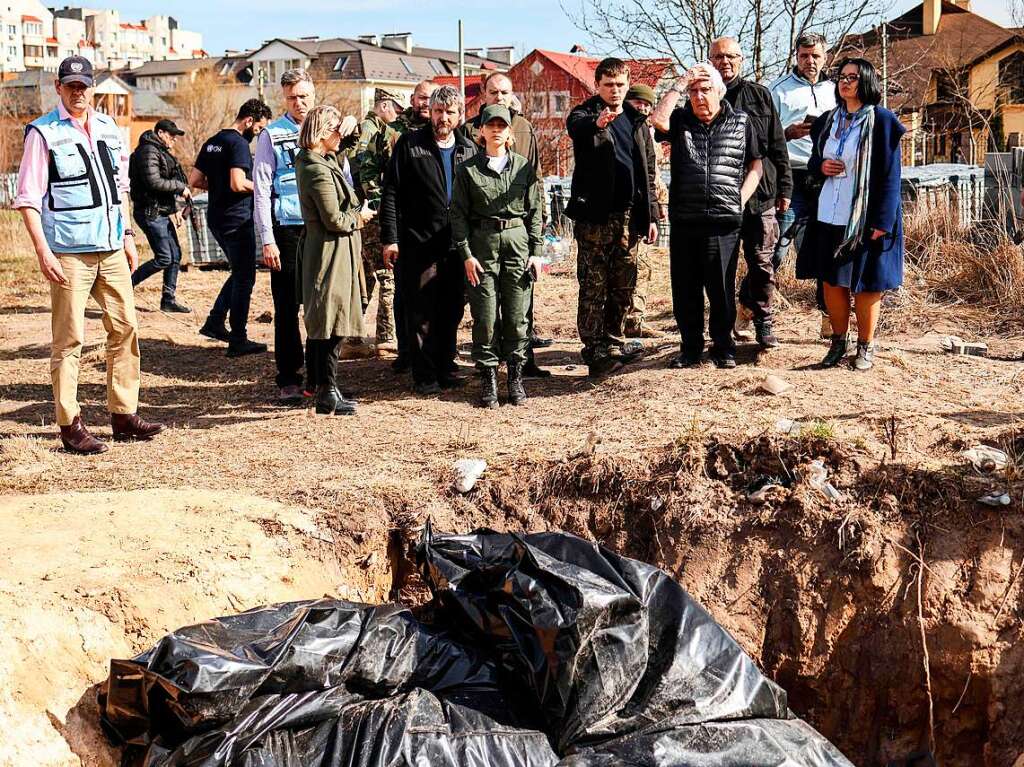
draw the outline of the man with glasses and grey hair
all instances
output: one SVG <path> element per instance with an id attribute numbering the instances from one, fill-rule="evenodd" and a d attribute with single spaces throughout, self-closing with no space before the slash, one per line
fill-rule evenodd
<path id="1" fill-rule="evenodd" d="M 835 108 L 835 85 L 829 79 L 826 72 L 827 42 L 821 34 L 807 33 L 796 40 L 796 64 L 793 70 L 771 84 L 770 89 L 785 134 L 793 180 L 793 195 L 788 209 L 780 210 L 778 216 L 780 234 L 773 259 L 773 264 L 777 272 L 792 243 L 799 251 L 809 218 L 814 213 L 815 199 L 807 188 L 808 178 L 807 164 L 812 151 L 811 126 L 817 117 Z M 817 291 L 818 305 L 822 313 L 822 338 L 832 337 L 831 325 L 825 312 L 821 283 Z"/>
<path id="2" fill-rule="evenodd" d="M 262 248 L 263 265 L 271 270 L 271 288 L 274 306 L 274 351 L 277 373 L 278 400 L 284 405 L 303 402 L 304 354 L 299 324 L 299 304 L 296 286 L 296 269 L 299 238 L 303 230 L 294 163 L 300 129 L 305 117 L 315 104 L 315 88 L 311 77 L 305 69 L 289 69 L 282 74 L 280 84 L 286 111 L 267 126 L 258 138 L 253 166 L 254 216 L 257 239 Z"/>
<path id="3" fill-rule="evenodd" d="M 779 235 L 776 213 L 787 211 L 792 195 L 792 179 L 785 137 L 771 94 L 765 86 L 742 78 L 743 53 L 737 41 L 729 37 L 722 37 L 713 41 L 710 47 L 711 62 L 722 77 L 726 87 L 725 99 L 734 109 L 747 113 L 763 152 L 763 175 L 756 192 L 746 204 L 741 229 L 741 243 L 747 271 L 739 290 L 739 304 L 746 312 L 746 323 L 753 318 L 757 343 L 765 349 L 779 346 L 772 325 L 775 271 L 772 261 Z"/>
<path id="4" fill-rule="evenodd" d="M 710 356 L 718 368 L 735 368 L 735 345 L 732 333 L 735 320 L 735 282 L 741 224 L 745 207 L 755 193 L 762 174 L 761 149 L 751 119 L 725 101 L 727 89 L 718 71 L 710 63 L 700 63 L 691 68 L 662 98 L 651 116 L 657 140 L 671 143 L 670 218 L 670 274 L 674 312 L 681 339 L 681 352 L 670 364 L 674 369 L 698 366 L 704 350 L 704 295 L 706 291 L 710 310 L 709 329 L 712 342 Z M 688 96 L 684 108 L 677 108 L 682 95 Z"/>
<path id="5" fill-rule="evenodd" d="M 464 312 L 464 269 L 460 257 L 453 247 L 449 210 L 455 169 L 480 150 L 457 129 L 463 118 L 464 100 L 453 86 L 441 86 L 430 95 L 430 123 L 422 128 L 405 133 L 396 144 L 384 177 L 380 221 L 385 266 L 390 267 L 399 259 L 398 290 L 405 305 L 405 319 L 413 380 L 416 393 L 422 396 L 432 396 L 462 383 L 457 376 L 457 329 Z"/>

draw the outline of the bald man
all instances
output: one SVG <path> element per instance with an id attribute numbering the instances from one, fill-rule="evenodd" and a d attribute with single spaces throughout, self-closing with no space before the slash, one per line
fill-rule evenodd
<path id="1" fill-rule="evenodd" d="M 478 115 L 463 125 L 461 130 L 468 139 L 477 144 L 482 143 L 479 139 L 483 107 L 498 104 L 508 108 L 512 116 L 511 129 L 514 143 L 512 151 L 526 158 L 536 174 L 538 195 L 541 201 L 542 215 L 546 218 L 547 209 L 536 133 L 531 123 L 519 113 L 512 83 L 508 76 L 498 71 L 487 76 L 482 85 L 483 102 Z M 533 291 L 531 285 L 527 313 L 529 343 L 526 362 L 522 371 L 524 376 L 537 378 L 548 377 L 552 374 L 536 364 L 534 348 L 551 344 L 550 339 L 539 339 L 535 332 Z"/>

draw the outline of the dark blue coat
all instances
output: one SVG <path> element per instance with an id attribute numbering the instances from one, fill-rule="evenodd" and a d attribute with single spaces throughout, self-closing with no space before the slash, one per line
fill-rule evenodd
<path id="1" fill-rule="evenodd" d="M 828 247 L 829 238 L 820 236 L 823 225 L 817 222 L 816 211 L 811 212 L 807 230 L 797 260 L 797 277 L 823 279 L 831 284 L 848 286 L 852 292 L 874 292 L 895 289 L 903 283 L 904 247 L 901 195 L 901 163 L 900 140 L 906 130 L 894 113 L 876 105 L 872 139 L 873 143 L 868 182 L 868 203 L 864 234 L 858 247 L 836 259 Z M 823 161 L 819 148 L 819 140 L 829 113 L 824 113 L 814 123 L 811 130 L 813 149 L 808 165 L 809 176 L 820 184 L 826 178 L 820 169 Z M 871 240 L 872 229 L 884 230 L 887 234 L 877 240 Z"/>

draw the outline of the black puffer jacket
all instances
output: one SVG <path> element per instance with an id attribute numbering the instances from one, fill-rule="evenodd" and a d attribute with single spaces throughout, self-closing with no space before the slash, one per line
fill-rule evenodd
<path id="1" fill-rule="evenodd" d="M 150 220 L 176 213 L 176 197 L 186 189 L 186 179 L 181 165 L 153 131 L 149 130 L 142 134 L 137 147 L 130 157 L 129 168 L 130 192 L 135 217 Z"/>
<path id="2" fill-rule="evenodd" d="M 615 187 L 615 152 L 611 130 L 597 128 L 597 119 L 606 105 L 599 96 L 594 96 L 573 109 L 567 119 L 567 131 L 573 143 L 575 165 L 572 178 L 571 198 L 566 208 L 566 214 L 573 219 L 597 223 L 605 223 L 612 210 Z M 646 234 L 650 223 L 658 221 L 659 211 L 655 186 L 655 166 L 654 145 L 647 118 L 627 103 L 622 107 L 633 123 L 633 134 L 638 153 L 636 180 L 638 194 L 631 212 L 631 229 Z"/>
<path id="3" fill-rule="evenodd" d="M 720 114 L 707 126 L 694 115 L 689 105 L 674 112 L 669 135 L 671 142 L 671 180 L 669 213 L 671 221 L 739 224 L 742 218 L 741 189 L 747 166 L 752 158 L 748 156 L 748 115 L 734 109 L 723 100 Z"/>
<path id="4" fill-rule="evenodd" d="M 763 174 L 756 192 L 748 202 L 747 210 L 756 215 L 775 207 L 777 197 L 792 198 L 793 183 L 788 150 L 783 128 L 770 91 L 762 85 L 737 77 L 727 85 L 726 101 L 734 108 L 747 114 L 752 122 L 764 153 Z"/>

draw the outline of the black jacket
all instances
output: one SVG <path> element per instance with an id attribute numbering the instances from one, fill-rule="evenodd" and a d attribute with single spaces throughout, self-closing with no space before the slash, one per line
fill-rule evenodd
<path id="1" fill-rule="evenodd" d="M 727 86 L 726 101 L 734 108 L 747 113 L 752 122 L 762 150 L 763 174 L 756 191 L 747 204 L 747 212 L 759 214 L 774 207 L 778 197 L 792 198 L 793 182 L 785 136 L 775 104 L 768 89 L 762 85 L 735 77 Z"/>
<path id="2" fill-rule="evenodd" d="M 402 135 L 394 147 L 392 157 L 384 173 L 380 214 L 381 242 L 385 245 L 398 243 L 401 249 L 433 248 L 444 241 L 451 247 L 449 208 L 441 157 L 433 133 L 432 126 L 428 126 Z M 479 149 L 458 130 L 455 134 L 454 168 L 478 153 Z"/>
<path id="3" fill-rule="evenodd" d="M 751 159 L 748 155 L 748 143 L 756 145 L 748 115 L 723 103 L 719 115 L 707 126 L 694 115 L 689 104 L 673 113 L 670 132 L 671 142 L 671 181 L 669 214 L 672 222 L 738 225 L 742 219 L 741 188 Z"/>
<path id="4" fill-rule="evenodd" d="M 129 158 L 130 195 L 134 208 L 134 215 L 148 220 L 176 213 L 176 198 L 186 189 L 186 179 L 181 165 L 151 129 L 141 135 L 138 146 Z"/>
<path id="5" fill-rule="evenodd" d="M 572 180 L 570 200 L 566 207 L 566 214 L 572 219 L 604 224 L 612 210 L 612 199 L 614 192 L 615 156 L 611 131 L 607 128 L 599 129 L 596 124 L 599 115 L 606 106 L 600 96 L 594 96 L 573 109 L 567 119 L 567 129 L 573 144 L 575 165 Z M 639 172 L 637 179 L 638 188 L 631 214 L 631 227 L 637 232 L 646 233 L 650 223 L 658 221 L 659 214 L 655 184 L 655 163 L 654 146 L 647 118 L 627 103 L 623 105 L 624 112 L 633 120 L 635 142 L 639 156 L 635 158 Z"/>

